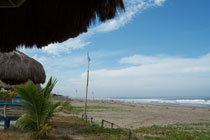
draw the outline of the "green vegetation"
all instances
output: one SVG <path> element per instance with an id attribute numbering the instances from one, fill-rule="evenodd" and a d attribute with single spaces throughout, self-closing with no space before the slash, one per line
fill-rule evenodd
<path id="1" fill-rule="evenodd" d="M 196 123 L 192 124 L 180 124 L 164 126 L 160 126 L 154 125 L 150 127 L 141 127 L 137 129 L 134 130 L 134 132 L 138 134 L 138 136 L 145 139 L 146 140 L 210 140 L 210 123 Z"/>
<path id="2" fill-rule="evenodd" d="M 109 128 L 103 129 L 97 125 L 96 124 L 92 125 L 88 122 L 73 117 L 65 116 L 60 116 L 58 117 L 53 117 L 50 122 L 52 127 L 53 127 L 53 131 L 48 132 L 48 134 L 44 139 L 40 139 L 34 138 L 30 132 L 26 131 L 21 131 L 18 129 L 14 129 L 10 128 L 10 129 L 6 131 L 0 130 L 0 136 L 6 140 L 74 140 L 124 140 L 128 140 L 128 133 L 122 129 L 107 129 Z M 131 138 L 131 140 L 136 140 L 138 139 Z"/>
<path id="3" fill-rule="evenodd" d="M 111 110 L 112 111 L 118 111 L 121 109 L 113 107 L 98 106 L 87 106 L 87 112 L 99 112 Z M 65 106 L 65 108 L 63 108 L 67 111 L 65 112 L 78 113 L 79 113 L 84 111 L 84 106 Z"/>
<path id="4" fill-rule="evenodd" d="M 78 133 L 82 134 L 86 134 L 87 136 L 87 134 L 92 136 L 92 140 L 96 140 L 105 138 L 108 139 L 115 140 L 128 139 L 128 132 L 125 131 L 125 130 L 118 128 L 113 129 L 107 128 L 102 129 L 100 126 L 96 125 L 92 127 L 87 128 L 89 127 L 84 128 L 79 130 Z"/>
<path id="5" fill-rule="evenodd" d="M 50 124 L 49 126 L 49 121 L 52 116 L 55 109 L 59 104 L 59 102 L 55 103 L 51 102 L 50 94 L 57 81 L 54 79 L 50 78 L 45 88 L 42 89 L 35 86 L 31 80 L 28 84 L 29 85 L 20 85 L 15 88 L 15 90 L 18 94 L 19 96 L 23 98 L 23 105 L 25 109 L 26 113 L 20 118 L 16 121 L 15 127 L 19 128 L 23 130 L 27 130 L 35 132 L 36 137 L 38 138 L 46 135 L 46 134 L 51 128 Z"/>
<path id="6" fill-rule="evenodd" d="M 17 95 L 16 96 L 15 92 L 4 90 L 0 89 L 0 101 L 12 101 L 12 97 L 16 97 Z"/>
<path id="7" fill-rule="evenodd" d="M 70 131 L 74 131 L 74 135 L 80 135 L 86 138 L 86 140 L 127 140 L 128 138 L 128 132 L 122 129 L 118 128 L 111 129 L 109 128 L 102 128 L 98 125 L 97 124 L 91 125 L 91 123 L 85 121 L 80 119 L 65 117 L 61 117 L 63 118 L 57 118 L 53 120 L 60 124 L 59 122 L 65 122 L 66 127 L 65 128 Z M 134 138 L 130 139 L 133 140 L 133 139 Z M 68 126 L 66 125 L 69 124 Z"/>

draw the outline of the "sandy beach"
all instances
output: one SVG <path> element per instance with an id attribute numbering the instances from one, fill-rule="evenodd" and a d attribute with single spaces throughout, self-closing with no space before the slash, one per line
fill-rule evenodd
<path id="1" fill-rule="evenodd" d="M 122 127 L 127 128 L 137 128 L 143 126 L 160 125 L 164 125 L 180 123 L 193 123 L 210 122 L 210 108 L 206 107 L 197 107 L 175 106 L 156 105 L 146 104 L 140 104 L 130 103 L 111 101 L 104 101 L 88 100 L 88 106 L 101 106 L 106 107 L 111 109 L 103 109 L 96 111 L 88 111 L 88 117 L 93 117 L 93 121 L 100 123 L 102 119 L 112 122 Z M 76 100 L 74 99 L 71 103 L 72 106 L 82 106 L 84 105 L 84 101 L 80 100 Z"/>

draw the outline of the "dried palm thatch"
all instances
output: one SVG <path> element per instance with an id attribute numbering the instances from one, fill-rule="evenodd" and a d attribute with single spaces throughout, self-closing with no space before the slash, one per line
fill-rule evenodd
<path id="1" fill-rule="evenodd" d="M 118 12 L 123 10 L 124 8 L 123 0 L 25 0 L 23 4 L 17 8 L 0 8 L 0 15 L 1 19 L 0 26 L 0 52 L 6 52 L 14 50 L 21 45 L 31 48 L 35 46 L 40 48 L 49 44 L 49 43 L 62 42 L 70 38 L 73 38 L 77 36 L 81 33 L 86 32 L 88 27 L 94 22 L 97 17 L 102 22 L 115 17 Z M 6 0 L 0 0 L 1 2 Z"/>
<path id="2" fill-rule="evenodd" d="M 13 52 L 5 53 L 0 53 L 0 86 L 4 88 L 23 83 L 27 83 L 29 79 L 30 80 L 31 80 L 36 84 L 44 83 L 46 77 L 45 72 L 41 64 L 35 60 L 29 57 L 23 53 L 19 51 L 11 51 Z"/>

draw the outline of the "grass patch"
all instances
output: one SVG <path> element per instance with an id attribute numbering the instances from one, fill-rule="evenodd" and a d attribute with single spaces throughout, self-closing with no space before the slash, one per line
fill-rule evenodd
<path id="1" fill-rule="evenodd" d="M 160 126 L 154 125 L 150 127 L 141 127 L 137 129 L 134 130 L 134 132 L 138 134 L 138 135 L 146 140 L 196 140 L 210 140 L 210 123 L 195 123 L 191 124 L 179 124 L 164 126 Z"/>
<path id="2" fill-rule="evenodd" d="M 74 135 L 79 135 L 84 137 L 85 139 L 86 140 L 127 140 L 128 138 L 128 133 L 122 129 L 114 129 L 104 128 L 104 129 L 99 126 L 100 125 L 94 124 L 93 127 L 90 123 L 80 119 L 77 119 L 69 117 L 59 117 L 55 118 L 54 117 L 54 122 L 58 123 L 56 125 L 57 128 L 59 126 L 65 128 L 65 130 L 69 130 L 69 131 L 73 132 Z M 71 132 L 67 132 L 68 134 Z M 130 139 L 133 140 L 134 138 Z"/>
<path id="3" fill-rule="evenodd" d="M 101 138 L 113 140 L 119 140 L 124 139 L 122 140 L 126 139 L 124 140 L 128 139 L 128 133 L 125 131 L 119 128 L 115 129 L 111 129 L 107 128 L 102 129 L 100 126 L 96 125 L 94 126 L 89 128 L 87 127 L 79 130 L 78 133 L 87 135 L 91 135 L 92 139 L 94 140 L 98 140 L 100 138 L 101 140 Z"/>

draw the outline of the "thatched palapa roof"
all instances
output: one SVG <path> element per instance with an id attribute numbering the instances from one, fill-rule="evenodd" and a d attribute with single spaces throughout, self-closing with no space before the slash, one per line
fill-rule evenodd
<path id="1" fill-rule="evenodd" d="M 40 48 L 49 44 L 49 43 L 62 42 L 70 38 L 76 37 L 81 33 L 86 32 L 89 25 L 95 21 L 97 16 L 100 21 L 104 21 L 115 17 L 119 10 L 123 10 L 124 8 L 123 0 L 0 0 L 0 19 L 1 17 L 0 26 L 0 51 L 3 52 L 15 50 L 19 45 L 26 45 L 26 47 L 32 47 L 35 45 Z M 8 1 L 8 3 L 3 3 L 6 5 L 1 5 L 2 1 Z"/>
<path id="2" fill-rule="evenodd" d="M 4 53 L 0 53 L 0 83 L 2 83 L 12 85 L 20 84 L 28 82 L 28 80 L 31 80 L 36 84 L 44 83 L 46 77 L 45 72 L 41 64 L 32 58 L 29 57 L 23 53 L 19 51 L 12 51 L 14 52 Z"/>

